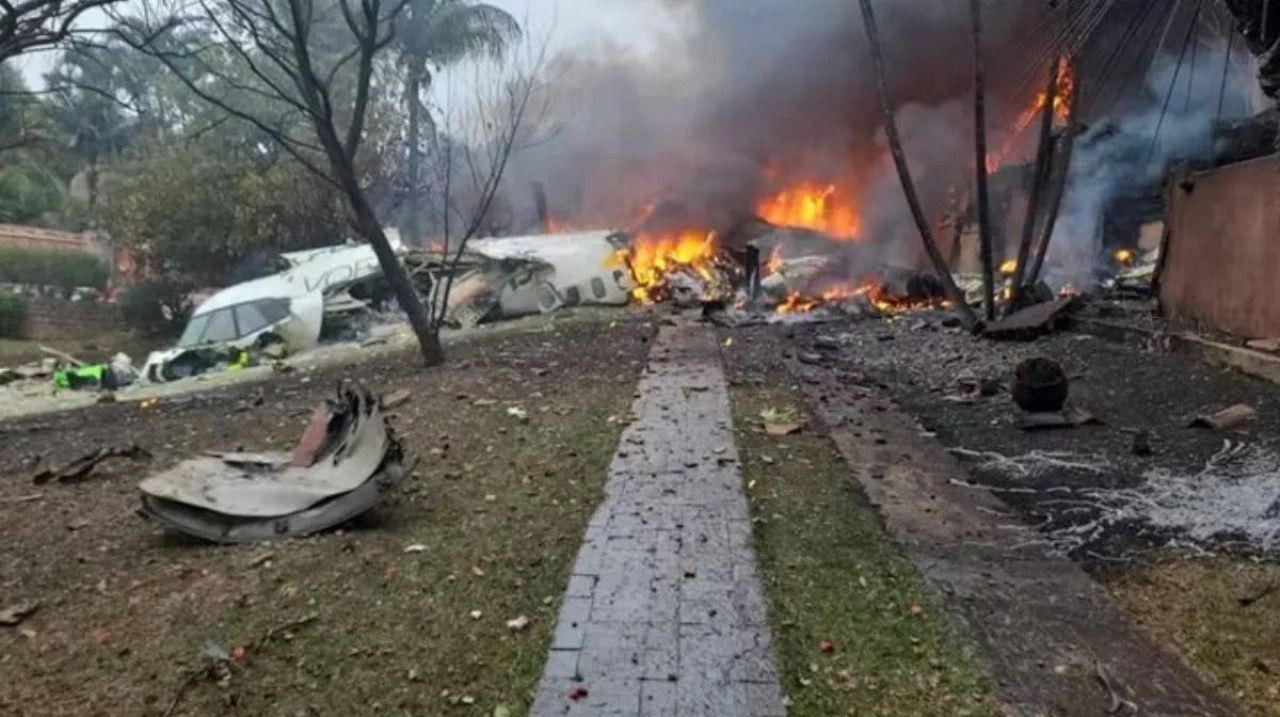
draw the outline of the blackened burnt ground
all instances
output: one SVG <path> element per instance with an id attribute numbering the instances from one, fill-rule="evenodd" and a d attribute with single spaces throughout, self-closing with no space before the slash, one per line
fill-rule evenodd
<path id="1" fill-rule="evenodd" d="M 1201 525 L 1194 536 L 1166 525 L 1155 525 L 1125 505 L 1139 496 L 1154 472 L 1191 479 L 1230 441 L 1233 448 L 1275 450 L 1280 442 L 1280 387 L 1227 370 L 1211 367 L 1187 357 L 1148 352 L 1081 334 L 1060 333 L 1021 343 L 996 343 L 943 327 L 940 316 L 911 315 L 894 320 L 802 325 L 760 330 L 781 335 L 777 350 L 798 360 L 801 373 L 836 373 L 843 379 L 880 388 L 911 413 L 925 430 L 965 461 L 975 486 L 989 486 L 1023 521 L 1040 528 L 1062 552 L 1084 562 L 1132 555 L 1176 541 L 1198 543 L 1213 550 L 1256 554 L 1263 552 L 1257 536 L 1230 529 L 1215 532 Z M 1071 378 L 1071 404 L 1095 415 L 1102 423 L 1073 429 L 1027 432 L 1018 428 L 1019 413 L 1008 392 L 1017 363 L 1035 355 L 1059 360 Z M 1243 402 L 1258 410 L 1258 419 L 1230 433 L 1189 427 L 1194 417 Z M 999 394 L 971 402 L 957 402 L 959 377 L 994 378 L 1003 384 Z M 1025 471 L 999 459 L 1049 455 L 1055 460 L 1022 460 Z M 1138 455 L 1133 446 L 1142 432 L 1151 446 L 1151 455 Z M 1268 507 L 1258 503 L 1256 513 L 1262 517 Z"/>

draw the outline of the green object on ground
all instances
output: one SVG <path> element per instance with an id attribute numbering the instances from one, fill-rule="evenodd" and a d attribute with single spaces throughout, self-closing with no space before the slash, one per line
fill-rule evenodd
<path id="1" fill-rule="evenodd" d="M 96 388 L 101 385 L 109 369 L 108 364 L 95 364 L 77 367 L 63 367 L 55 371 L 53 375 L 53 382 L 57 388 L 74 389 L 90 383 Z"/>

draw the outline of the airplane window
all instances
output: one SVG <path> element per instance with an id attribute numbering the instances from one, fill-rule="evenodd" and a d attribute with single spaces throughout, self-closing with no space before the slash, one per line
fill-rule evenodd
<path id="1" fill-rule="evenodd" d="M 239 337 L 231 308 L 227 308 L 208 313 L 208 325 L 201 339 L 201 343 L 218 343 L 232 341 Z"/>
<path id="2" fill-rule="evenodd" d="M 255 302 L 235 306 L 236 321 L 241 335 L 252 333 L 268 326 L 271 322 L 264 316 L 259 304 L 261 302 Z"/>

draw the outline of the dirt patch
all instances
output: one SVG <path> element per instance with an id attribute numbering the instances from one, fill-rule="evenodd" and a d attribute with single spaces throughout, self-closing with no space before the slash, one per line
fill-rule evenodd
<path id="1" fill-rule="evenodd" d="M 1274 717 L 1280 714 L 1280 627 L 1280 565 L 1246 560 L 1168 555 L 1103 579 L 1113 596 L 1133 613 L 1146 631 L 1174 649 L 1209 682 L 1237 698 L 1251 716 Z"/>
<path id="2" fill-rule="evenodd" d="M 833 446 L 810 425 L 794 435 L 774 436 L 763 426 L 761 415 L 804 415 L 803 396 L 789 386 L 790 376 L 749 355 L 762 344 L 741 342 L 726 350 L 735 428 L 754 525 L 754 545 L 767 594 L 774 647 L 792 716 L 891 714 L 934 715 L 997 715 L 986 676 L 973 652 L 956 634 L 939 598 L 884 532 L 879 518 Z"/>
<path id="3" fill-rule="evenodd" d="M 569 567 L 590 514 L 599 499 L 651 330 L 646 324 L 573 324 L 524 335 L 503 335 L 457 347 L 442 370 L 422 371 L 407 358 L 391 358 L 202 395 L 165 399 L 150 409 L 123 403 L 0 424 L 0 538 L 6 546 L 0 591 L 6 601 L 39 601 L 42 608 L 15 628 L 1 628 L 0 680 L 11 687 L 0 700 L 0 713 L 167 715 L 188 715 L 214 714 L 229 710 L 266 714 L 490 714 L 500 704 L 521 715 L 538 680 Z M 417 464 L 405 486 L 382 509 L 340 532 L 269 545 L 217 547 L 157 536 L 137 517 L 137 480 L 154 470 L 206 449 L 280 450 L 297 439 L 311 410 L 343 376 L 355 376 L 381 391 L 409 388 L 414 398 L 394 411 L 393 424 Z M 82 484 L 33 487 L 29 479 L 36 463 L 78 455 L 98 446 L 136 442 L 155 455 L 150 462 L 115 461 Z M 225 684 L 189 678 L 207 647 L 242 655 Z M 517 631 L 506 623 L 523 615 L 530 623 Z M 507 411 L 522 408 L 527 421 Z"/>

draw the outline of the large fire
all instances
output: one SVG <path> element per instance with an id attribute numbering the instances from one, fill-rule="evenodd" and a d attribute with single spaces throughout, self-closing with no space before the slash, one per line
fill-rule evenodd
<path id="1" fill-rule="evenodd" d="M 995 154 L 989 154 L 987 158 L 987 167 L 989 172 L 995 172 L 1012 152 L 1024 133 L 1041 114 L 1048 101 L 1048 94 L 1044 91 L 1039 91 L 1033 102 L 1018 115 L 1011 133 Z M 1075 80 L 1074 71 L 1069 58 L 1064 55 L 1059 58 L 1058 74 L 1058 90 L 1053 103 L 1054 124 L 1059 127 L 1066 126 L 1070 120 L 1071 101 L 1075 91 Z"/>
<path id="2" fill-rule="evenodd" d="M 636 235 L 630 248 L 619 250 L 617 258 L 626 266 L 636 286 L 632 293 L 633 299 L 641 303 L 652 303 L 660 298 L 659 293 L 667 284 L 670 274 L 678 270 L 692 270 L 705 279 L 712 279 L 711 267 L 717 252 L 715 232 L 692 230 L 657 235 L 642 232 Z"/>
<path id="3" fill-rule="evenodd" d="M 672 274 L 681 271 L 689 271 L 707 280 L 713 277 L 712 267 L 718 252 L 716 232 L 701 230 L 683 230 L 663 233 L 640 231 L 635 234 L 631 247 L 619 251 L 616 258 L 618 263 L 626 266 L 636 287 L 632 292 L 634 301 L 649 303 L 660 300 Z M 838 239 L 856 239 L 860 228 L 860 218 L 856 210 L 838 197 L 836 186 L 805 182 L 760 201 L 756 207 L 757 215 L 774 225 L 819 231 Z M 764 266 L 767 273 L 777 271 L 782 261 L 776 249 Z M 797 297 L 796 308 L 800 308 L 806 302 Z"/>
<path id="4" fill-rule="evenodd" d="M 860 215 L 855 208 L 838 197 L 836 186 L 813 183 L 804 183 L 780 192 L 759 202 L 756 209 L 759 217 L 777 226 L 800 228 L 818 231 L 839 239 L 853 239 L 859 236 L 861 225 Z"/>
<path id="5" fill-rule="evenodd" d="M 861 298 L 882 315 L 904 314 L 909 312 L 941 306 L 946 307 L 948 302 L 938 302 L 927 300 L 913 300 L 891 295 L 887 292 L 883 283 L 876 279 L 865 279 L 856 286 L 849 284 L 839 284 L 831 286 L 812 296 L 808 296 L 799 292 L 793 292 L 774 308 L 780 314 L 789 314 L 810 312 L 825 304 L 833 304 Z"/>

